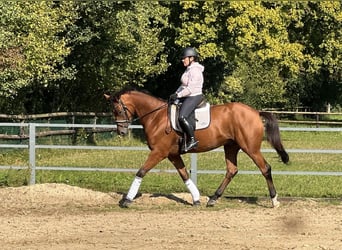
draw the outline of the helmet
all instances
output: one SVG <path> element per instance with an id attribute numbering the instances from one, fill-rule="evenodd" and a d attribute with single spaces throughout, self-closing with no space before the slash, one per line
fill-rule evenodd
<path id="1" fill-rule="evenodd" d="M 194 49 L 196 48 L 189 47 L 187 49 L 186 47 L 183 51 L 182 58 L 190 57 L 194 57 L 197 58 L 198 56 L 198 54 L 196 50 Z"/>

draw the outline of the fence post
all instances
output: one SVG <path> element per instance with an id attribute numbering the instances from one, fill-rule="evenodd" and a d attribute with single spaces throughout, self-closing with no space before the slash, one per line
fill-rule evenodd
<path id="1" fill-rule="evenodd" d="M 316 126 L 318 129 L 319 125 L 319 114 L 316 114 Z"/>
<path id="2" fill-rule="evenodd" d="M 197 186 L 197 154 L 193 153 L 191 153 L 191 160 L 190 177 L 192 181 L 193 181 L 196 186 Z"/>
<path id="3" fill-rule="evenodd" d="M 34 123 L 29 123 L 29 166 L 31 174 L 30 177 L 30 185 L 34 185 L 35 183 L 35 176 L 36 172 L 35 159 L 35 153 L 36 135 L 36 128 Z"/>

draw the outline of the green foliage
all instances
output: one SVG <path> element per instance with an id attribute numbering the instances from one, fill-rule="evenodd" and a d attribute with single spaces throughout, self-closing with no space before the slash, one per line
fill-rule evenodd
<path id="1" fill-rule="evenodd" d="M 290 85 L 288 88 L 289 99 L 296 99 L 295 95 L 300 94 L 299 97 L 304 105 L 312 107 L 319 110 L 328 102 L 335 105 L 341 102 L 341 89 L 342 75 L 341 68 L 342 42 L 341 20 L 342 22 L 341 2 L 335 1 L 321 1 L 319 2 L 298 2 L 283 6 L 293 12 L 288 31 L 290 39 L 298 42 L 303 46 L 303 50 L 304 59 L 300 73 L 297 77 L 299 78 L 294 89 Z M 296 82 L 292 79 L 289 83 Z"/>
<path id="2" fill-rule="evenodd" d="M 121 80 L 122 84 L 132 83 L 142 86 L 147 79 L 149 77 L 163 73 L 167 69 L 166 56 L 160 53 L 164 50 L 164 43 L 160 38 L 160 34 L 162 30 L 167 24 L 168 10 L 160 5 L 156 2 L 143 2 L 139 1 L 133 3 L 131 8 L 117 14 L 117 23 L 116 30 L 113 31 L 113 36 L 115 36 L 115 45 L 118 52 L 116 58 L 118 63 L 112 66 L 118 67 L 117 72 L 119 75 L 116 80 Z"/>
<path id="3" fill-rule="evenodd" d="M 35 84 L 38 84 L 41 88 L 45 88 L 53 82 L 62 79 L 74 77 L 71 69 L 64 67 L 65 57 L 70 53 L 70 49 L 67 45 L 69 40 L 66 37 L 60 36 L 74 21 L 75 13 L 70 2 L 62 2 L 58 5 L 51 1 L 27 2 L 18 1 L 0 3 L 1 17 L 0 29 L 4 31 L 0 37 L 0 56 L 3 62 L 0 66 L 0 96 L 4 97 L 15 96 L 20 88 Z"/>
<path id="4" fill-rule="evenodd" d="M 78 71 L 76 79 L 63 84 L 63 89 L 70 97 L 68 100 L 71 109 L 98 111 L 103 111 L 104 107 L 98 103 L 105 103 L 102 94 L 108 90 L 113 91 L 118 90 L 128 83 L 143 86 L 149 77 L 163 73 L 167 68 L 166 56 L 161 53 L 164 49 L 164 43 L 161 33 L 163 29 L 167 24 L 168 13 L 168 9 L 160 5 L 156 2 L 118 2 L 114 1 L 106 2 L 97 2 L 78 2 L 80 18 L 75 29 L 73 40 L 74 48 L 68 59 L 75 67 Z"/>
<path id="5" fill-rule="evenodd" d="M 241 100 L 258 108 L 280 106 L 284 105 L 285 84 L 288 78 L 297 74 L 301 66 L 303 55 L 301 54 L 302 46 L 297 43 L 288 40 L 287 25 L 282 15 L 284 14 L 279 6 L 264 4 L 261 2 L 235 2 L 230 5 L 236 14 L 228 18 L 227 30 L 235 37 L 238 54 L 236 73 L 244 84 L 244 94 Z"/>
<path id="6" fill-rule="evenodd" d="M 214 76 L 207 80 L 206 86 L 215 86 L 209 89 L 209 96 L 215 103 L 225 101 L 238 100 L 257 107 L 289 107 L 302 104 L 301 100 L 311 107 L 314 103 L 321 106 L 326 101 L 337 103 L 341 95 L 341 67 L 336 65 L 341 63 L 341 4 L 337 2 L 283 2 L 279 3 L 242 1 L 224 2 L 183 2 L 182 26 L 180 28 L 180 34 L 176 42 L 182 46 L 197 46 L 204 60 L 209 57 L 224 62 L 222 68 L 215 67 L 215 73 L 223 74 L 219 84 Z M 232 80 L 234 88 L 227 87 L 227 79 Z"/>
<path id="7" fill-rule="evenodd" d="M 299 2 L 237 1 L 173 1 L 169 2 L 145 1 L 36 1 L 27 2 L 17 1 L 0 4 L 1 15 L 0 20 L 0 112 L 33 113 L 59 111 L 105 111 L 102 92 L 118 90 L 127 84 L 138 85 L 161 97 L 167 97 L 179 84 L 179 79 L 183 69 L 178 57 L 182 47 L 195 46 L 200 54 L 200 58 L 205 67 L 205 94 L 212 103 L 241 101 L 259 108 L 275 107 L 286 108 L 304 105 L 320 111 L 328 102 L 334 107 L 342 102 L 341 56 L 342 52 L 341 1 Z"/>

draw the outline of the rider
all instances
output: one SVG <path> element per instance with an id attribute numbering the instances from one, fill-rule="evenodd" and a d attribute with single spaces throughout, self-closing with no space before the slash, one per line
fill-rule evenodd
<path id="1" fill-rule="evenodd" d="M 181 84 L 175 93 L 170 96 L 170 100 L 174 101 L 178 98 L 180 98 L 182 105 L 179 112 L 179 123 L 186 135 L 186 142 L 184 152 L 186 152 L 197 147 L 198 143 L 194 136 L 194 131 L 195 129 L 190 119 L 191 114 L 193 113 L 197 105 L 203 100 L 203 96 L 202 91 L 204 78 L 203 76 L 204 66 L 197 62 L 198 58 L 198 54 L 196 50 L 192 47 L 188 47 L 183 50 L 182 59 L 183 64 L 186 68 L 185 72 L 181 75 Z"/>

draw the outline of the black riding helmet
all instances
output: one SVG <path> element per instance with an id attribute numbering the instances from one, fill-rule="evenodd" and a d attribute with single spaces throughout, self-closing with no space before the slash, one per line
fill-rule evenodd
<path id="1" fill-rule="evenodd" d="M 198 54 L 196 50 L 194 49 L 196 48 L 188 47 L 184 49 L 182 55 L 182 59 L 186 58 L 187 57 L 191 57 L 198 58 Z"/>

